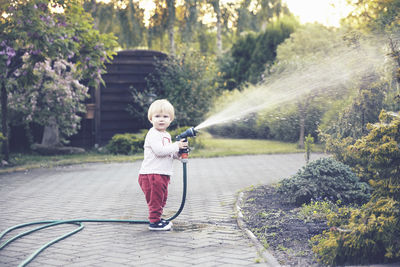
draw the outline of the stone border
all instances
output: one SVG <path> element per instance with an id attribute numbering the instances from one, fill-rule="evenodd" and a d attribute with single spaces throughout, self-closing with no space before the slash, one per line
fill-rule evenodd
<path id="1" fill-rule="evenodd" d="M 240 192 L 238 196 L 237 200 L 235 204 L 235 211 L 238 225 L 241 230 L 246 233 L 255 246 L 258 252 L 258 253 L 263 259 L 266 265 L 266 266 L 275 267 L 281 266 L 275 257 L 266 249 L 264 247 L 259 241 L 255 235 L 246 227 L 246 223 L 244 221 L 244 217 L 242 211 L 241 206 L 243 202 L 243 197 L 244 193 Z"/>

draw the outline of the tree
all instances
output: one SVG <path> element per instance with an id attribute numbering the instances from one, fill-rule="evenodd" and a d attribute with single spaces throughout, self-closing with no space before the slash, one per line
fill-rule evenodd
<path id="1" fill-rule="evenodd" d="M 183 32 L 182 36 L 181 41 L 186 44 L 188 43 L 192 43 L 195 41 L 194 37 L 198 27 L 198 0 L 186 0 L 184 5 L 184 9 L 183 12 L 184 12 L 182 25 L 181 27 L 181 31 Z"/>
<path id="2" fill-rule="evenodd" d="M 281 0 L 257 0 L 256 7 L 256 16 L 255 18 L 257 22 L 256 24 L 260 27 L 261 30 L 265 30 L 265 29 L 270 22 L 271 22 L 273 18 L 280 18 L 285 16 L 290 15 L 290 14 L 289 10 L 285 4 L 283 4 Z"/>
<path id="3" fill-rule="evenodd" d="M 221 16 L 220 1 L 218 0 L 212 0 L 211 3 L 213 7 L 214 11 L 216 15 L 217 20 L 216 24 L 217 32 L 216 44 L 217 50 L 217 54 L 219 57 L 222 53 L 222 46 L 221 25 Z"/>
<path id="4" fill-rule="evenodd" d="M 362 1 L 352 1 L 351 4 L 353 5 L 354 9 L 347 17 L 344 22 L 349 25 L 353 28 L 358 29 L 362 29 L 368 31 L 372 31 L 380 33 L 383 30 L 391 31 L 399 29 L 400 21 L 400 6 L 398 0 L 386 0 L 382 1 L 370 0 L 364 0 Z"/>
<path id="5" fill-rule="evenodd" d="M 158 98 L 165 98 L 169 99 L 175 108 L 176 119 L 173 123 L 179 127 L 191 125 L 197 125 L 203 121 L 204 117 L 211 107 L 212 101 L 216 91 L 215 76 L 216 71 L 215 66 L 212 61 L 204 57 L 199 53 L 190 48 L 181 48 L 180 53 L 175 56 L 171 56 L 157 64 L 156 70 L 149 80 L 149 89 L 151 93 L 155 93 Z"/>
<path id="6" fill-rule="evenodd" d="M 21 97 L 20 101 L 12 102 L 27 106 L 31 105 L 31 101 L 47 88 L 51 90 L 57 90 L 61 88 L 55 82 L 65 81 L 73 94 L 73 99 L 78 111 L 81 94 L 74 91 L 81 91 L 82 87 L 77 80 L 78 76 L 86 86 L 97 87 L 102 80 L 101 75 L 105 68 L 104 63 L 111 56 L 116 45 L 115 38 L 111 35 L 103 35 L 93 28 L 91 17 L 82 8 L 79 1 L 72 0 L 67 2 L 60 0 L 50 3 L 45 0 L 37 0 L 25 2 L 13 0 L 4 10 L 5 4 L 0 5 L 6 14 L 0 17 L 1 22 L 0 29 L 0 71 L 1 79 L 2 131 L 6 139 L 3 147 L 6 161 L 9 156 L 8 139 L 9 119 L 9 94 L 13 100 Z M 72 110 L 66 107 L 50 111 L 59 126 L 69 122 L 71 127 L 60 128 L 62 134 L 69 135 L 76 132 L 79 127 L 76 120 L 71 120 L 66 115 Z M 37 115 L 42 118 L 36 120 L 46 126 L 46 117 L 42 117 L 44 113 L 39 112 L 32 114 L 25 113 L 25 121 L 30 121 Z M 59 13 L 53 12 L 51 8 L 60 7 L 65 11 Z M 13 111 L 20 111 L 18 105 L 13 107 Z M 62 77 L 74 80 L 68 82 Z M 50 104 L 43 101 L 43 105 Z M 45 76 L 44 81 L 39 80 Z M 51 105 L 46 108 L 51 109 Z"/>
<path id="7" fill-rule="evenodd" d="M 155 0 L 155 8 L 154 13 L 151 17 L 149 22 L 147 43 L 148 47 L 152 48 L 156 48 L 162 51 L 165 50 L 164 45 L 164 35 L 166 28 L 168 17 L 168 10 L 164 5 L 164 1 L 162 0 Z M 154 42 L 158 39 L 158 45 Z"/>
<path id="8" fill-rule="evenodd" d="M 43 62 L 38 62 L 34 65 L 32 73 L 36 79 L 36 83 L 28 84 L 22 88 L 15 85 L 13 92 L 9 97 L 10 117 L 20 117 L 29 122 L 33 122 L 39 125 L 45 125 L 42 141 L 42 145 L 58 146 L 65 136 L 69 136 L 75 134 L 81 119 L 77 114 L 83 114 L 85 110 L 84 100 L 88 97 L 88 88 L 79 82 L 80 76 L 79 72 L 77 72 L 74 64 L 63 59 L 47 59 Z M 28 72 L 29 64 L 24 64 L 21 68 L 16 71 L 14 75 L 18 76 Z M 12 87 L 12 83 L 16 82 L 15 78 L 10 78 L 8 84 Z M 23 59 L 25 63 L 29 59 L 29 55 L 25 55 Z"/>
<path id="9" fill-rule="evenodd" d="M 291 36 L 278 46 L 277 51 L 276 61 L 273 66 L 271 71 L 275 72 L 279 72 L 283 70 L 290 73 L 299 72 L 306 66 L 313 64 L 315 65 L 323 59 L 329 57 L 334 51 L 338 51 L 343 46 L 341 38 L 341 33 L 319 24 L 307 24 L 298 28 Z M 307 131 L 306 126 L 306 120 L 307 116 L 311 111 L 313 106 L 312 102 L 324 101 L 324 95 L 329 95 L 331 99 L 340 98 L 344 93 L 346 88 L 339 86 L 333 89 L 331 94 L 328 88 L 322 88 L 318 91 L 316 91 L 301 98 L 297 99 L 296 104 L 297 107 L 296 114 L 298 114 L 299 147 L 304 147 L 304 136 Z M 325 103 L 324 106 L 327 107 L 329 103 Z M 327 109 L 320 109 L 322 111 Z M 321 118 L 322 114 L 318 117 Z"/>
<path id="10" fill-rule="evenodd" d="M 276 50 L 279 44 L 283 42 L 294 31 L 297 26 L 297 22 L 292 18 L 284 18 L 268 25 L 265 31 L 259 34 L 249 33 L 239 39 L 231 48 L 230 55 L 233 61 L 229 70 L 224 73 L 224 78 L 227 80 L 231 79 L 235 82 L 235 86 L 240 88 L 247 82 L 254 84 L 262 80 L 262 75 L 269 64 L 272 65 L 276 56 Z"/>
<path id="11" fill-rule="evenodd" d="M 168 14 L 167 24 L 168 34 L 170 45 L 170 51 L 171 55 L 175 55 L 175 42 L 174 40 L 175 36 L 174 32 L 175 20 L 175 0 L 166 0 L 167 4 Z"/>
<path id="12" fill-rule="evenodd" d="M 102 2 L 98 2 L 95 0 L 85 0 L 83 6 L 86 11 L 91 14 L 94 19 L 94 23 L 97 29 L 102 33 L 112 33 L 117 36 L 120 47 L 125 48 L 131 48 L 146 45 L 146 36 L 147 30 L 144 23 L 144 9 L 140 8 L 138 2 L 131 0 L 118 1 L 114 0 L 107 3 Z"/>
<path id="13" fill-rule="evenodd" d="M 244 32 L 260 32 L 265 30 L 268 24 L 272 22 L 274 19 L 278 19 L 286 15 L 289 15 L 289 11 L 286 5 L 282 4 L 282 0 L 243 0 L 240 4 L 236 11 L 237 13 L 236 29 L 237 27 L 236 35 L 239 36 Z"/>

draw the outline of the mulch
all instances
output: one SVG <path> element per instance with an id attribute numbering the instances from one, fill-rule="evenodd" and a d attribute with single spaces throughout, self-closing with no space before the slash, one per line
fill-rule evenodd
<path id="1" fill-rule="evenodd" d="M 261 243 L 268 249 L 279 262 L 282 266 L 320 266 L 314 257 L 309 241 L 312 236 L 319 234 L 328 228 L 326 221 L 316 219 L 305 221 L 300 219 L 298 215 L 300 208 L 286 202 L 283 196 L 277 192 L 274 186 L 263 185 L 244 192 L 243 205 L 242 210 L 247 228 L 253 232 Z"/>

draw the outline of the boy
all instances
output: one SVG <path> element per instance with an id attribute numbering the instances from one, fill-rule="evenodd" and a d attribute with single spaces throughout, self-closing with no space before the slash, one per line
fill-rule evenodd
<path id="1" fill-rule="evenodd" d="M 174 109 L 170 102 L 164 98 L 153 102 L 150 106 L 148 112 L 148 118 L 153 126 L 148 132 L 145 138 L 144 149 L 144 157 L 139 174 L 139 183 L 145 195 L 149 210 L 149 230 L 162 231 L 166 231 L 171 229 L 172 223 L 161 218 L 162 213 L 167 200 L 168 190 L 168 186 L 173 170 L 173 160 L 179 158 L 179 149 L 187 148 L 188 142 L 180 141 L 172 143 L 170 134 L 166 130 L 174 119 Z"/>

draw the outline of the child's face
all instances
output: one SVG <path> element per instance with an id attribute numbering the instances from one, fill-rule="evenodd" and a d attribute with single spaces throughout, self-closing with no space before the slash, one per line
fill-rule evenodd
<path id="1" fill-rule="evenodd" d="M 172 122 L 171 117 L 168 113 L 161 112 L 157 112 L 152 116 L 151 121 L 152 125 L 153 123 L 153 127 L 159 131 L 166 131 L 170 124 Z"/>

